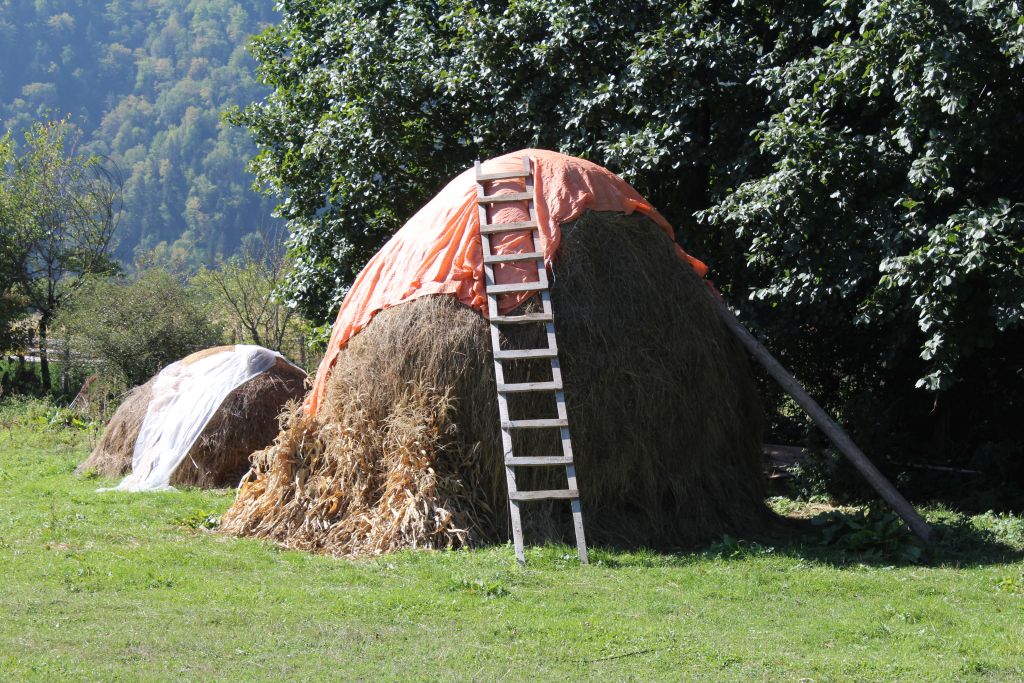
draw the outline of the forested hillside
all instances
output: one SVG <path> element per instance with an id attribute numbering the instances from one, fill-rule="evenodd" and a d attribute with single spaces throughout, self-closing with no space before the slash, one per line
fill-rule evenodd
<path id="1" fill-rule="evenodd" d="M 218 252 L 233 252 L 243 235 L 268 225 L 273 202 L 253 193 L 244 162 L 254 154 L 247 133 L 219 123 L 220 112 L 227 106 L 259 100 L 265 90 L 255 82 L 253 61 L 244 48 L 248 37 L 273 20 L 272 3 L 249 0 L 110 0 L 106 2 L 39 0 L 13 0 L 0 3 L 0 120 L 17 138 L 36 119 L 69 115 L 73 124 L 82 128 L 85 151 L 110 157 L 125 179 L 125 214 L 120 226 L 118 254 L 128 261 L 139 248 L 198 263 Z"/>

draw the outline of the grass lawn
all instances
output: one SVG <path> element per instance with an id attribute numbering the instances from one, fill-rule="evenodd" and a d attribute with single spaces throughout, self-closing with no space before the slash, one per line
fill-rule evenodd
<path id="1" fill-rule="evenodd" d="M 24 409 L 0 411 L 0 673 L 4 679 L 197 680 L 409 679 L 414 680 L 574 679 L 627 680 L 1024 680 L 1024 519 L 990 514 L 968 518 L 935 507 L 927 512 L 941 535 L 919 564 L 879 561 L 813 545 L 776 549 L 728 542 L 702 553 L 674 555 L 593 550 L 591 566 L 579 566 L 570 547 L 550 546 L 529 549 L 527 569 L 517 567 L 510 546 L 455 552 L 408 552 L 355 562 L 282 550 L 268 543 L 226 537 L 204 527 L 232 501 L 232 491 L 188 491 L 154 494 L 96 493 L 108 480 L 75 478 L 71 470 L 86 454 L 91 436 L 76 429 L 43 428 Z"/>

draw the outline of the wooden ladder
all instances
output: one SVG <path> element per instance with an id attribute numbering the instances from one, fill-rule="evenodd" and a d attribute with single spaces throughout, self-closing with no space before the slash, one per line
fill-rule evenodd
<path id="1" fill-rule="evenodd" d="M 540 243 L 534 193 L 534 181 L 529 158 L 524 156 L 522 170 L 484 174 L 479 160 L 475 163 L 478 207 L 486 289 L 505 469 L 516 558 L 520 564 L 525 564 L 523 533 L 519 506 L 521 502 L 554 499 L 570 500 L 580 563 L 586 564 L 588 559 L 563 385 L 559 362 L 547 272 Z M 514 457 L 512 435 L 513 429 L 560 429 L 562 456 Z M 554 394 L 558 417 L 546 419 L 510 419 L 507 395 L 520 392 L 542 392 Z M 516 482 L 516 468 L 540 466 L 565 466 L 568 488 L 555 490 L 519 491 Z M 504 350 L 500 345 L 501 325 L 544 324 L 548 347 L 533 349 Z M 513 383 L 505 383 L 504 363 L 527 359 L 550 359 L 551 381 Z M 516 315 L 498 315 L 497 295 L 518 292 L 538 292 L 543 311 Z M 498 285 L 494 276 L 494 264 L 536 260 L 538 280 L 534 282 Z M 496 255 L 492 253 L 490 240 L 493 235 L 531 230 L 532 246 L 530 252 Z M 488 223 L 486 207 L 505 202 L 527 202 L 529 221 L 509 223 Z M 526 191 L 487 195 L 484 186 L 488 181 L 523 178 Z"/>

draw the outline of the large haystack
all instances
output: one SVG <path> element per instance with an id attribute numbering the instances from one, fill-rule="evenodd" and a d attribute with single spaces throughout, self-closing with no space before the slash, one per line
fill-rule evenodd
<path id="1" fill-rule="evenodd" d="M 765 487 L 760 460 L 762 413 L 744 354 L 717 319 L 705 284 L 676 255 L 672 241 L 647 218 L 613 213 L 588 213 L 562 228 L 563 241 L 554 263 L 552 296 L 588 542 L 595 544 L 671 547 L 691 545 L 725 533 L 748 534 L 764 531 L 772 519 L 764 504 Z M 255 470 L 224 517 L 227 532 L 271 538 L 286 546 L 342 554 L 363 554 L 409 547 L 446 547 L 508 539 L 508 513 L 488 327 L 481 315 L 449 296 L 429 296 L 380 312 L 340 353 L 318 413 L 293 412 L 277 444 L 254 456 Z M 525 503 L 523 516 L 529 542 L 540 541 L 538 534 L 565 535 L 569 525 L 567 502 Z M 533 434 L 529 444 L 516 442 L 516 455 L 558 454 L 557 434 Z M 520 489 L 565 487 L 564 470 L 550 469 L 547 485 L 520 472 Z M 512 404 L 512 415 L 525 418 L 553 415 L 553 399 L 551 405 Z M 545 379 L 546 361 L 507 380 Z M 540 339 L 509 339 L 511 345 L 542 346 Z"/>
<path id="2" fill-rule="evenodd" d="M 249 455 L 272 443 L 279 430 L 279 416 L 288 402 L 300 400 L 306 391 L 306 373 L 279 357 L 271 368 L 233 390 L 221 404 L 186 457 L 173 473 L 169 483 L 174 486 L 193 486 L 200 487 L 235 486 L 250 467 Z M 131 473 L 133 452 L 152 394 L 155 376 L 146 383 L 132 390 L 110 420 L 98 444 L 87 459 L 78 466 L 76 473 L 94 472 L 106 477 L 119 477 Z M 197 359 L 228 347 L 215 347 L 190 356 L 185 360 Z"/>

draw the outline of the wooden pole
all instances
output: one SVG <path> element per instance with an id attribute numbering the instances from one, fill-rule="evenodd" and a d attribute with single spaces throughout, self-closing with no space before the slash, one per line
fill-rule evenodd
<path id="1" fill-rule="evenodd" d="M 798 403 L 832 442 L 849 460 L 881 496 L 900 516 L 914 533 L 925 542 L 929 541 L 932 529 L 910 504 L 872 463 L 845 432 L 803 388 L 793 376 L 783 367 L 718 298 L 712 295 L 712 299 L 720 318 L 748 350 L 766 369 L 769 373 Z"/>

